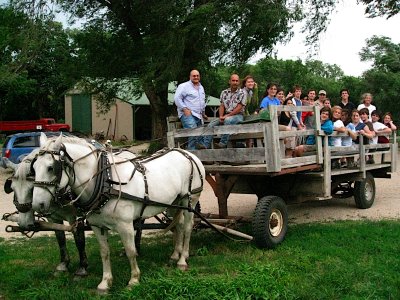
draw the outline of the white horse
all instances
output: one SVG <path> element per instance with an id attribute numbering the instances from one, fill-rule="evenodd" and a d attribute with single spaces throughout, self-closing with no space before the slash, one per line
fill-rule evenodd
<path id="1" fill-rule="evenodd" d="M 10 168 L 14 169 L 14 176 L 6 180 L 4 187 L 5 193 L 10 193 L 14 190 L 14 203 L 18 211 L 18 224 L 22 229 L 26 229 L 27 231 L 34 230 L 34 223 L 35 219 L 32 204 L 33 183 L 34 179 L 31 174 L 31 162 L 39 152 L 39 148 L 24 158 L 19 164 L 14 164 L 6 159 L 4 159 L 5 164 Z M 87 270 L 88 265 L 87 256 L 85 250 L 85 239 L 84 228 L 79 225 L 73 233 L 76 247 L 78 251 L 80 260 L 78 269 L 75 272 L 75 276 L 83 277 L 88 275 Z M 75 208 L 71 206 L 62 208 L 56 207 L 53 203 L 50 208 L 54 213 L 46 217 L 50 222 L 62 224 L 64 219 L 71 224 L 74 224 L 77 220 L 77 212 Z M 60 250 L 60 262 L 56 268 L 56 272 L 67 272 L 70 261 L 70 257 L 67 249 L 66 238 L 64 231 L 55 230 L 55 234 Z"/>
<path id="2" fill-rule="evenodd" d="M 32 161 L 36 158 L 39 153 L 40 149 L 35 149 L 18 164 L 14 164 L 6 158 L 3 158 L 4 165 L 14 170 L 14 175 L 6 180 L 4 187 L 6 193 L 14 192 L 14 204 L 18 211 L 18 224 L 21 229 L 31 231 L 35 229 L 34 222 L 35 222 L 34 211 L 32 208 L 32 202 L 33 184 L 34 180 L 31 168 Z M 79 255 L 79 266 L 74 275 L 80 277 L 88 276 L 87 268 L 88 264 L 87 256 L 85 250 L 85 236 L 83 224 L 79 224 L 73 232 L 75 244 Z M 62 207 L 57 204 L 52 204 L 50 208 L 50 214 L 45 215 L 49 222 L 60 224 L 65 220 L 71 225 L 76 223 L 79 216 L 75 207 L 71 206 L 66 206 Z M 70 262 L 70 257 L 67 248 L 65 232 L 56 230 L 55 233 L 60 250 L 60 262 L 56 268 L 56 272 L 67 272 Z M 129 151 L 122 151 L 116 155 L 125 159 L 131 159 L 137 156 Z"/>
<path id="3" fill-rule="evenodd" d="M 189 256 L 189 245 L 193 224 L 193 212 L 183 208 L 194 207 L 199 199 L 205 175 L 204 167 L 199 159 L 189 152 L 178 149 L 170 149 L 145 159 L 133 159 L 130 163 L 122 162 L 115 156 L 108 154 L 109 165 L 103 165 L 102 155 L 91 145 L 80 139 L 60 137 L 54 142 L 48 142 L 43 134 L 41 139 L 41 151 L 33 165 L 35 176 L 35 187 L 33 193 L 33 209 L 46 214 L 57 195 L 57 191 L 69 185 L 78 198 L 73 201 L 76 206 L 85 208 L 87 212 L 87 218 L 99 242 L 103 268 L 103 277 L 97 288 L 99 292 L 107 292 L 111 286 L 113 278 L 111 270 L 109 245 L 107 240 L 108 230 L 114 230 L 118 232 L 124 245 L 131 269 L 131 277 L 127 286 L 133 286 L 139 282 L 140 272 L 136 260 L 137 253 L 135 245 L 133 221 L 153 216 L 165 210 L 165 205 L 180 205 L 174 220 L 176 227 L 174 234 L 175 247 L 171 259 L 177 260 L 177 266 L 182 269 L 188 268 L 186 260 Z M 112 179 L 108 178 L 99 183 L 98 179 L 104 175 L 103 171 L 112 175 Z"/>

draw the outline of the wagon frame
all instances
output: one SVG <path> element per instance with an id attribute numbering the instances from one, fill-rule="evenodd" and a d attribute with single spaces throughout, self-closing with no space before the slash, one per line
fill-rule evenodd
<path id="1" fill-rule="evenodd" d="M 262 122 L 247 124 L 218 126 L 213 128 L 205 126 L 194 129 L 179 129 L 179 119 L 172 117 L 168 118 L 169 129 L 167 136 L 169 147 L 183 147 L 188 137 L 212 135 L 215 139 L 224 134 L 230 134 L 230 144 L 251 139 L 255 140 L 255 146 L 250 148 L 239 148 L 213 149 L 196 150 L 190 151 L 198 156 L 205 166 L 206 178 L 218 200 L 219 218 L 229 219 L 228 208 L 228 198 L 231 193 L 254 194 L 258 196 L 258 202 L 252 218 L 254 240 L 259 247 L 273 248 L 284 240 L 288 221 L 287 204 L 315 200 L 323 200 L 353 196 L 357 207 L 363 209 L 371 207 L 374 201 L 376 190 L 374 178 L 391 178 L 391 173 L 397 170 L 397 146 L 396 132 L 392 133 L 389 144 L 372 144 L 364 145 L 362 139 L 356 152 L 353 147 L 325 147 L 328 143 L 328 136 L 321 129 L 319 108 L 315 106 L 292 107 L 284 106 L 269 106 L 270 122 Z M 286 131 L 279 131 L 278 116 L 281 111 L 314 111 L 316 130 Z M 315 135 L 316 139 L 315 150 L 302 157 L 286 158 L 284 140 L 289 137 L 304 138 L 309 135 Z M 332 169 L 331 162 L 343 157 L 358 159 L 358 165 L 346 168 Z M 367 164 L 366 158 L 370 154 L 378 158 L 373 164 Z M 344 134 L 335 132 L 330 136 L 344 136 Z"/>

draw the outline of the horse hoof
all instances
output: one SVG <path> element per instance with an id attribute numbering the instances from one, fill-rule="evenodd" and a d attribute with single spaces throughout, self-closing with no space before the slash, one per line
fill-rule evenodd
<path id="1" fill-rule="evenodd" d="M 60 264 L 56 267 L 55 273 L 56 272 L 60 273 L 64 272 L 68 272 L 68 266 L 66 264 L 62 263 Z"/>
<path id="2" fill-rule="evenodd" d="M 74 276 L 79 278 L 88 276 L 88 274 L 87 270 L 83 268 L 79 268 L 74 274 Z"/>
<path id="3" fill-rule="evenodd" d="M 108 295 L 108 291 L 110 290 L 106 289 L 101 289 L 97 288 L 97 294 L 102 296 L 103 295 Z"/>
<path id="4" fill-rule="evenodd" d="M 177 268 L 182 271 L 187 271 L 189 268 L 187 264 L 185 265 L 179 264 L 178 263 Z"/>
<path id="5" fill-rule="evenodd" d="M 139 284 L 139 280 L 137 279 L 133 280 L 130 280 L 127 286 L 127 289 L 129 289 Z"/>

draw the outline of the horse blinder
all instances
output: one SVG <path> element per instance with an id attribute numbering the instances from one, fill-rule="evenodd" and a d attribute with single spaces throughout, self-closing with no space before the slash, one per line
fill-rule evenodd
<path id="1" fill-rule="evenodd" d="M 53 167 L 55 176 L 56 176 L 59 181 L 60 181 L 62 174 L 62 162 L 60 161 L 54 161 Z"/>
<path id="2" fill-rule="evenodd" d="M 6 180 L 4 184 L 4 191 L 8 194 L 9 194 L 14 191 L 13 190 L 11 187 L 12 183 L 12 179 L 10 178 L 6 179 Z"/>
<path id="3" fill-rule="evenodd" d="M 31 161 L 30 168 L 30 174 L 27 176 L 33 176 L 34 178 L 35 174 L 35 171 L 33 167 L 33 166 L 37 159 L 37 157 L 36 157 Z"/>

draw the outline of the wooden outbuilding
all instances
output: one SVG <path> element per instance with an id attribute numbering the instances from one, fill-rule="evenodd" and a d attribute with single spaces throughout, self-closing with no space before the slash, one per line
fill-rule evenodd
<path id="1" fill-rule="evenodd" d="M 149 101 L 144 93 L 138 98 L 131 93 L 124 91 L 119 94 L 111 108 L 107 113 L 101 113 L 97 105 L 96 98 L 97 94 L 86 94 L 78 89 L 71 89 L 65 96 L 65 122 L 71 126 L 71 131 L 94 135 L 101 133 L 107 138 L 118 140 L 124 139 L 129 140 L 147 140 L 151 139 L 152 126 L 151 121 L 151 112 Z M 210 116 L 216 116 L 220 102 L 218 98 L 207 96 L 207 114 Z M 174 95 L 176 88 L 176 83 L 170 83 L 169 88 L 168 100 L 171 114 L 176 114 L 176 108 L 174 104 Z"/>

